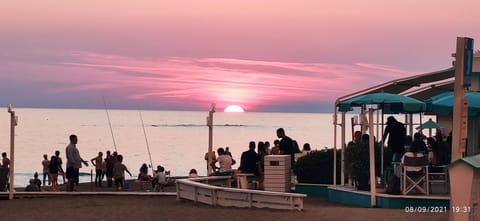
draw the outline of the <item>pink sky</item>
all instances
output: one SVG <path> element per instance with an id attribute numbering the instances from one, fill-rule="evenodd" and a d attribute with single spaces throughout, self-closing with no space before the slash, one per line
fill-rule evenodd
<path id="1" fill-rule="evenodd" d="M 469 0 L 451 1 L 382 1 L 378 0 L 350 1 L 282 1 L 250 0 L 155 1 L 151 0 L 125 1 L 102 0 L 67 1 L 53 0 L 34 1 L 19 0 L 2 2 L 0 9 L 0 91 L 0 103 L 4 105 L 10 103 L 19 107 L 61 107 L 94 108 L 103 107 L 102 95 L 113 108 L 129 108 L 207 110 L 212 102 L 220 108 L 236 103 L 249 111 L 273 111 L 332 112 L 335 98 L 367 87 L 397 78 L 449 68 L 452 61 L 450 54 L 455 51 L 456 36 L 467 36 L 479 40 L 480 16 L 478 12 L 480 1 Z"/>

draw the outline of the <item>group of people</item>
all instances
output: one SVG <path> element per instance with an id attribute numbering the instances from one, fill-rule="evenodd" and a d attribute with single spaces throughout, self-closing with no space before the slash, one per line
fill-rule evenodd
<path id="1" fill-rule="evenodd" d="M 43 170 L 43 185 L 51 185 L 51 191 L 56 191 L 58 183 L 58 175 L 61 175 L 63 178 L 63 183 L 67 185 L 67 191 L 73 191 L 77 189 L 79 184 L 79 170 L 82 166 L 82 162 L 86 166 L 88 166 L 88 162 L 82 159 L 78 150 L 76 146 L 78 139 L 76 135 L 72 134 L 69 138 L 69 143 L 65 149 L 66 153 L 67 160 L 66 169 L 66 173 L 63 169 L 63 161 L 60 155 L 60 151 L 56 150 L 54 154 L 49 159 L 47 154 L 44 154 L 42 162 L 41 162 Z M 30 179 L 29 184 L 26 188 L 27 191 L 36 191 L 35 185 L 39 186 L 38 192 L 42 183 L 38 178 L 38 174 L 36 171 L 33 179 Z"/>
<path id="2" fill-rule="evenodd" d="M 60 156 L 60 151 L 56 150 L 54 154 L 54 156 L 53 154 L 49 160 L 47 154 L 43 154 L 42 168 L 43 166 L 43 183 L 45 186 L 47 181 L 49 186 L 50 184 L 51 186 L 51 191 L 56 191 L 57 189 L 58 179 L 58 175 L 61 175 L 63 178 L 63 182 L 65 185 L 66 181 L 65 173 L 62 166 L 63 162 L 61 157 Z M 34 174 L 38 176 L 38 172 L 34 172 L 36 173 Z M 38 183 L 38 180 L 33 182 Z"/>
<path id="3" fill-rule="evenodd" d="M 148 172 L 148 166 L 145 162 L 140 168 L 139 170 L 139 174 L 137 180 L 141 182 L 151 182 L 152 186 L 152 187 L 155 191 L 159 191 L 163 192 L 164 191 L 164 187 L 168 184 L 168 180 L 167 176 L 171 175 L 170 174 L 170 171 L 166 171 L 164 167 L 160 165 L 157 166 L 157 170 L 153 171 L 153 176 L 149 175 Z"/>
<path id="4" fill-rule="evenodd" d="M 80 171 L 82 165 L 88 166 L 88 162 L 82 158 L 76 145 L 78 142 L 78 137 L 72 133 L 69 138 L 69 143 L 65 149 L 67 161 L 66 167 L 66 171 L 63 170 L 63 161 L 60 155 L 60 151 L 56 150 L 54 155 L 49 158 L 47 154 L 43 154 L 43 159 L 41 163 L 43 168 L 43 185 L 51 186 L 49 191 L 57 191 L 58 179 L 58 175 L 63 176 L 63 183 L 67 185 L 66 191 L 78 191 Z M 102 183 L 105 177 L 106 177 L 108 187 L 113 187 L 114 184 L 117 190 L 123 190 L 125 187 L 125 173 L 132 175 L 123 162 L 123 156 L 117 153 L 116 151 L 112 153 L 107 149 L 105 159 L 100 151 L 98 155 L 91 159 L 90 161 L 95 168 L 95 186 L 102 187 Z M 159 191 L 163 191 L 168 181 L 166 176 L 170 174 L 170 171 L 165 171 L 164 167 L 159 165 L 153 176 L 148 175 L 148 169 L 147 164 L 143 164 L 140 169 L 138 180 L 146 181 L 151 179 L 153 187 Z M 36 171 L 33 178 L 29 180 L 29 183 L 25 189 L 27 191 L 41 191 L 42 181 L 38 178 L 38 174 Z M 6 153 L 2 153 L 2 162 L 1 167 L 8 167 L 11 161 L 6 157 Z"/>
<path id="5" fill-rule="evenodd" d="M 260 187 L 258 188 L 263 188 L 264 172 L 264 158 L 268 155 L 290 155 L 291 161 L 291 168 L 293 168 L 296 153 L 309 152 L 310 150 L 310 146 L 307 142 L 304 146 L 304 151 L 300 150 L 298 143 L 286 135 L 283 128 L 278 128 L 276 132 L 277 137 L 280 138 L 274 141 L 274 146 L 270 149 L 270 142 L 266 141 L 259 141 L 257 144 L 253 141 L 249 141 L 248 150 L 244 151 L 241 156 L 240 164 L 237 170 L 234 170 L 232 166 L 236 164 L 227 146 L 225 149 L 221 147 L 217 149 L 218 157 L 211 153 L 212 161 L 210 165 L 214 172 L 210 175 L 232 175 L 235 173 L 245 173 L 254 174 L 258 179 Z M 205 160 L 208 160 L 208 151 L 205 155 Z"/>
<path id="6" fill-rule="evenodd" d="M 48 160 L 48 155 L 44 154 L 42 163 L 43 171 L 43 185 L 51 185 L 51 191 L 56 191 L 58 183 L 58 175 L 62 175 L 63 179 L 63 182 L 67 184 L 66 191 L 78 191 L 80 171 L 82 165 L 88 166 L 88 162 L 82 158 L 76 145 L 78 142 L 78 137 L 73 134 L 69 136 L 69 143 L 65 149 L 67 161 L 66 166 L 66 173 L 63 169 L 63 161 L 60 156 L 60 151 L 58 150 Z M 123 159 L 123 156 L 116 153 L 110 154 L 110 151 L 107 151 L 107 155 L 105 159 L 102 158 L 103 154 L 101 151 L 95 158 L 91 159 L 92 165 L 94 165 L 96 169 L 95 185 L 101 187 L 104 176 L 105 174 L 107 177 L 107 183 L 110 188 L 115 180 L 115 186 L 119 189 L 124 188 L 125 178 L 125 172 L 131 175 L 126 166 L 122 163 Z M 38 178 L 38 173 L 35 172 L 34 178 L 30 180 L 29 184 L 25 190 L 34 191 L 36 190 L 32 184 L 38 185 L 40 188 L 42 182 Z"/>
<path id="7" fill-rule="evenodd" d="M 403 123 L 399 122 L 391 115 L 387 120 L 387 125 L 383 137 L 383 141 L 388 135 L 388 143 L 387 147 L 391 149 L 393 156 L 392 161 L 397 162 L 402 161 L 406 153 L 417 155 L 423 157 L 423 155 L 427 155 L 431 166 L 437 166 L 450 164 L 451 158 L 451 133 L 448 138 L 443 135 L 441 130 L 437 129 L 435 137 L 426 137 L 420 132 L 416 132 L 413 137 L 410 135 L 406 135 L 406 129 Z"/>

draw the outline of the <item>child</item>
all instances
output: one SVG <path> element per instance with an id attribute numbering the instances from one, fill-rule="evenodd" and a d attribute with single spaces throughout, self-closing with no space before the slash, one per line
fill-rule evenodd
<path id="1" fill-rule="evenodd" d="M 165 174 L 164 171 L 165 171 L 164 167 L 160 166 L 157 166 L 156 177 L 157 183 L 156 181 L 155 189 L 158 191 L 164 192 L 164 186 L 168 183 L 167 181 L 166 174 L 169 174 L 169 172 L 168 170 Z"/>
<path id="2" fill-rule="evenodd" d="M 115 182 L 115 186 L 117 189 L 118 190 L 123 190 L 124 186 L 125 178 L 125 170 L 131 177 L 132 175 L 125 165 L 123 163 L 122 165 L 123 157 L 122 155 L 118 155 L 117 157 L 117 161 L 114 165 L 113 170 L 113 175 Z"/>

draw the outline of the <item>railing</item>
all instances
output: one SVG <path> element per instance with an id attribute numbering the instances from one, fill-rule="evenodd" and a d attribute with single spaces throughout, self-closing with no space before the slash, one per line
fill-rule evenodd
<path id="1" fill-rule="evenodd" d="M 293 193 L 277 192 L 241 189 L 231 188 L 225 182 L 230 182 L 230 177 L 205 177 L 203 178 L 182 179 L 176 180 L 177 194 L 177 199 L 185 199 L 203 203 L 214 206 L 254 207 L 259 208 L 288 209 L 286 210 L 303 210 L 303 200 L 307 195 L 303 194 Z M 211 181 L 217 182 L 223 180 L 226 184 L 221 186 L 208 185 L 213 182 Z"/>

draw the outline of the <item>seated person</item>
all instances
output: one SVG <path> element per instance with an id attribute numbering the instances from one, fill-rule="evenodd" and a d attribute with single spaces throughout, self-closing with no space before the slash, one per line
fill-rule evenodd
<path id="1" fill-rule="evenodd" d="M 148 167 L 146 163 L 144 163 L 139 170 L 138 181 L 150 181 L 152 177 L 149 175 L 148 174 Z"/>
<path id="2" fill-rule="evenodd" d="M 411 146 L 410 151 L 406 152 L 402 157 L 401 160 L 401 164 L 407 172 L 408 173 L 412 174 L 419 173 L 421 172 L 423 168 L 422 167 L 414 166 L 404 166 L 404 161 L 405 157 L 413 157 L 420 158 L 424 157 L 424 154 L 420 153 L 418 149 L 418 146 Z"/>
<path id="3" fill-rule="evenodd" d="M 35 183 L 34 179 L 30 179 L 29 181 L 29 185 L 26 186 L 25 191 L 28 192 L 39 192 L 40 190 L 39 186 Z"/>
<path id="4" fill-rule="evenodd" d="M 438 144 L 435 140 L 434 138 L 430 137 L 428 138 L 427 139 L 427 145 L 428 155 L 429 161 L 432 166 L 438 166 L 443 165 L 441 154 L 442 154 L 439 150 Z"/>
<path id="5" fill-rule="evenodd" d="M 225 150 L 221 147 L 217 149 L 218 156 L 217 159 L 212 161 L 211 166 L 214 171 L 216 171 L 211 175 L 218 176 L 231 176 L 233 171 L 232 168 L 232 164 L 233 162 L 231 157 L 227 154 L 225 154 Z M 216 166 L 217 161 L 219 163 L 219 167 Z"/>
<path id="6" fill-rule="evenodd" d="M 33 180 L 34 184 L 38 185 L 38 186 L 40 190 L 41 184 L 42 183 L 38 177 L 38 173 L 36 171 L 34 174 L 34 179 Z"/>
<path id="7" fill-rule="evenodd" d="M 195 178 L 199 177 L 197 172 L 196 169 L 192 168 L 189 172 L 189 178 Z"/>
<path id="8" fill-rule="evenodd" d="M 165 171 L 164 167 L 160 166 L 157 166 L 156 176 L 155 181 L 156 179 L 155 190 L 158 191 L 164 192 L 164 188 L 168 183 L 168 179 L 167 181 L 166 175 L 169 175 L 169 171 Z"/>

